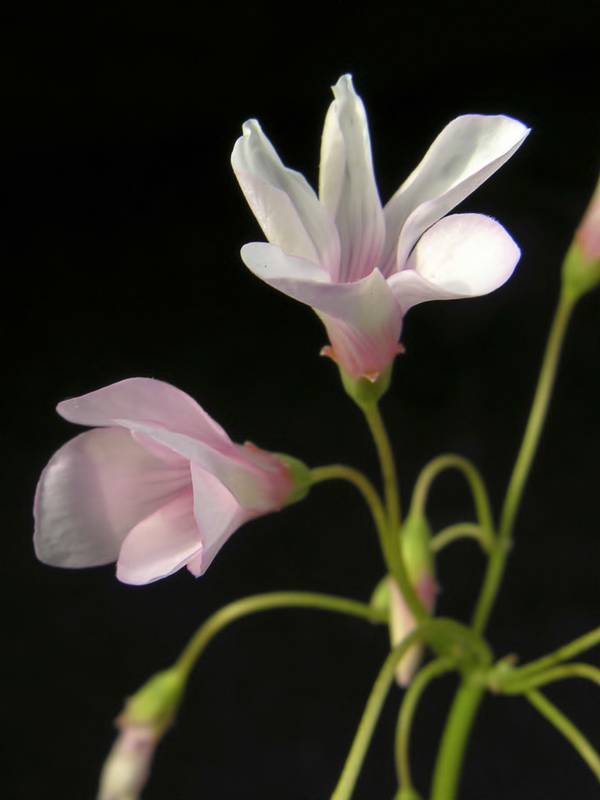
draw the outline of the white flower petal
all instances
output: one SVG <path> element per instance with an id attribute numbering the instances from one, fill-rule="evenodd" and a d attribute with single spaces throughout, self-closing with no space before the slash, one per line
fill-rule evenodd
<path id="1" fill-rule="evenodd" d="M 422 236 L 412 253 L 404 270 L 389 277 L 388 282 L 404 314 L 412 306 L 425 301 L 439 299 L 452 299 L 484 295 L 499 287 L 510 277 L 520 257 L 520 249 L 502 226 L 494 220 L 483 215 L 465 214 L 448 216 L 439 221 Z"/>
<path id="2" fill-rule="evenodd" d="M 194 495 L 194 513 L 202 538 L 202 550 L 196 559 L 188 564 L 188 568 L 196 576 L 203 575 L 219 550 L 235 530 L 254 515 L 243 508 L 225 486 L 211 474 L 197 465 L 191 465 Z"/>
<path id="3" fill-rule="evenodd" d="M 355 93 L 350 75 L 343 75 L 333 89 L 335 99 L 327 112 L 322 139 L 319 194 L 321 201 L 335 219 L 340 238 L 341 252 L 339 274 L 331 277 L 341 282 L 348 282 L 358 280 L 370 274 L 378 265 L 385 235 L 382 209 L 375 181 L 367 119 L 363 103 L 359 96 Z"/>
<path id="4" fill-rule="evenodd" d="M 322 275 L 307 263 L 289 256 L 276 246 L 255 243 L 242 247 L 242 257 L 247 266 L 259 277 L 289 296 L 312 307 L 322 319 L 328 331 L 336 358 L 349 376 L 376 375 L 387 367 L 396 353 L 402 322 L 401 310 L 381 273 L 376 269 L 367 277 L 351 283 L 333 283 L 322 280 Z"/>
<path id="5" fill-rule="evenodd" d="M 278 472 L 279 463 L 273 455 L 273 470 L 268 470 L 258 464 L 252 459 L 244 457 L 243 448 L 232 444 L 227 450 L 218 450 L 211 445 L 187 435 L 138 422 L 127 421 L 127 427 L 140 442 L 145 443 L 148 437 L 160 446 L 152 449 L 159 455 L 162 447 L 168 448 L 186 460 L 200 466 L 209 471 L 231 491 L 241 505 L 250 510 L 257 512 L 269 512 L 280 506 L 289 488 L 287 480 L 283 480 Z M 281 492 L 283 497 L 277 496 Z"/>
<path id="6" fill-rule="evenodd" d="M 336 272 L 339 259 L 339 243 L 338 234 L 332 218 L 319 201 L 314 191 L 301 174 L 284 166 L 272 145 L 262 131 L 256 119 L 244 123 L 242 137 L 237 140 L 231 158 L 233 169 L 249 204 L 269 241 L 282 247 L 286 252 L 309 260 Z"/>
<path id="7" fill-rule="evenodd" d="M 194 437 L 199 437 L 216 447 L 233 447 L 225 431 L 186 393 L 163 381 L 145 378 L 130 378 L 82 396 L 58 403 L 57 410 L 66 420 L 83 425 L 96 426 L 125 425 L 125 420 L 133 420 L 176 430 Z"/>
<path id="8" fill-rule="evenodd" d="M 324 274 L 308 262 L 290 256 L 274 245 L 251 243 L 243 247 L 241 252 L 242 258 L 251 271 L 266 282 L 286 294 L 312 307 L 318 311 L 343 318 L 354 324 L 366 323 L 380 315 L 385 316 L 395 305 L 383 277 L 377 269 L 373 270 L 370 275 L 358 281 L 343 283 L 334 283 L 324 280 Z"/>
<path id="9" fill-rule="evenodd" d="M 129 533 L 123 542 L 117 562 L 117 578 L 122 582 L 135 585 L 142 585 L 155 581 L 172 574 L 188 563 L 202 548 L 200 533 L 193 512 L 193 497 L 191 487 L 189 487 L 135 526 Z"/>
<path id="10" fill-rule="evenodd" d="M 403 269 L 408 256 L 421 234 L 477 188 L 513 155 L 529 133 L 529 129 L 519 121 L 506 116 L 465 115 L 457 118 L 447 125 L 434 142 L 419 165 L 385 206 L 386 239 L 382 270 L 386 276 L 397 270 Z"/>
<path id="11" fill-rule="evenodd" d="M 172 468 L 134 441 L 128 430 L 109 428 L 89 431 L 80 435 L 63 446 L 52 458 L 42 474 L 37 488 L 34 511 L 36 520 L 34 542 L 37 558 L 50 565 L 74 568 L 100 565 L 115 561 L 124 538 L 132 527 L 177 495 L 190 483 L 189 466 Z"/>

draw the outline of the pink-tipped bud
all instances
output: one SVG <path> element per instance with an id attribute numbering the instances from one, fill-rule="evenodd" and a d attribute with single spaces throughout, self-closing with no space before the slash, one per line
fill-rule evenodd
<path id="1" fill-rule="evenodd" d="M 574 301 L 600 284 L 600 180 L 579 226 L 576 231 L 574 239 L 568 251 L 563 264 L 562 278 L 564 287 Z"/>
<path id="2" fill-rule="evenodd" d="M 118 723 L 121 730 L 105 763 L 101 774 L 98 800 L 138 800 L 148 778 L 155 748 L 159 738 L 152 724 L 132 724 L 125 721 Z"/>
<path id="3" fill-rule="evenodd" d="M 401 532 L 401 546 L 406 568 L 410 582 L 418 597 L 428 612 L 433 611 L 437 590 L 432 552 L 430 546 L 431 533 L 426 518 L 411 513 L 403 524 Z M 394 577 L 388 576 L 377 586 L 371 602 L 378 607 L 385 608 L 389 614 L 389 629 L 391 646 L 395 647 L 415 629 L 416 622 L 413 614 L 403 597 Z M 418 668 L 424 654 L 424 646 L 416 643 L 400 660 L 396 668 L 396 682 L 403 687 L 408 686 Z"/>
<path id="4" fill-rule="evenodd" d="M 126 702 L 124 710 L 116 722 L 120 732 L 102 769 L 97 800 L 138 800 L 148 779 L 155 749 L 164 733 L 171 724 L 182 695 L 186 676 L 175 667 L 155 675 L 134 695 Z"/>

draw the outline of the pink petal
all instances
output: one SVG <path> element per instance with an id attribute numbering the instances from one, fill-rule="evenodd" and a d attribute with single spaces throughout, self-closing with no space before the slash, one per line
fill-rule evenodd
<path id="1" fill-rule="evenodd" d="M 210 445 L 186 435 L 135 422 L 127 422 L 129 429 L 143 442 L 148 438 L 159 445 L 158 453 L 162 447 L 166 447 L 193 464 L 199 465 L 213 474 L 231 491 L 243 506 L 254 511 L 273 511 L 273 503 L 279 508 L 290 488 L 288 478 L 283 479 L 281 474 L 282 464 L 273 455 L 271 469 L 267 470 L 252 459 L 245 456 L 243 449 L 234 444 L 227 453 L 221 452 Z"/>
<path id="2" fill-rule="evenodd" d="M 422 236 L 412 253 L 404 270 L 388 278 L 388 283 L 404 313 L 412 306 L 425 301 L 439 299 L 452 299 L 484 295 L 498 288 L 510 277 L 520 257 L 520 250 L 505 229 L 491 218 L 475 214 L 450 215 L 439 221 Z"/>
<path id="3" fill-rule="evenodd" d="M 170 467 L 138 444 L 126 430 L 109 428 L 89 431 L 80 435 L 61 448 L 53 457 L 42 474 L 37 488 L 34 511 L 36 522 L 34 544 L 37 556 L 42 562 L 56 566 L 77 568 L 100 565 L 115 561 L 124 538 L 130 529 L 180 492 L 190 481 L 189 468 L 185 467 Z"/>
<path id="4" fill-rule="evenodd" d="M 336 359 L 349 376 L 376 375 L 388 366 L 396 353 L 402 321 L 401 310 L 381 273 L 376 269 L 368 276 L 359 281 L 339 284 L 301 278 L 305 262 L 289 256 L 274 245 L 254 243 L 242 247 L 242 257 L 247 266 L 259 277 L 286 294 L 312 307 L 325 322 L 334 350 Z"/>
<path id="5" fill-rule="evenodd" d="M 117 563 L 117 576 L 122 582 L 137 585 L 147 584 L 172 574 L 184 566 L 199 553 L 202 546 L 200 535 L 193 511 L 193 494 L 190 486 L 139 523 L 129 532 L 122 545 Z"/>
<path id="6" fill-rule="evenodd" d="M 386 239 L 382 270 L 386 276 L 398 269 L 402 269 L 411 250 L 423 232 L 453 208 L 486 180 L 514 154 L 529 133 L 529 129 L 518 121 L 506 116 L 465 115 L 457 118 L 447 125 L 434 142 L 419 165 L 385 206 Z"/>
<path id="7" fill-rule="evenodd" d="M 323 204 L 335 219 L 340 238 L 341 250 L 339 274 L 331 278 L 340 282 L 356 281 L 370 274 L 378 265 L 384 241 L 384 220 L 374 174 L 367 118 L 363 103 L 359 96 L 355 93 L 350 75 L 343 75 L 333 89 L 335 99 L 327 112 L 322 139 L 319 195 Z"/>
<path id="8" fill-rule="evenodd" d="M 242 507 L 231 493 L 210 473 L 196 465 L 192 465 L 192 475 L 194 494 L 194 513 L 202 538 L 202 550 L 193 561 L 188 564 L 188 568 L 196 576 L 203 574 L 211 563 L 219 550 L 235 530 L 254 515 Z"/>
<path id="9" fill-rule="evenodd" d="M 92 426 L 128 426 L 126 421 L 135 421 L 177 431 L 204 440 L 207 444 L 224 449 L 232 448 L 231 441 L 223 429 L 186 393 L 167 383 L 157 380 L 145 378 L 130 378 L 82 396 L 58 403 L 57 410 L 64 418 L 75 423 Z"/>
<path id="10" fill-rule="evenodd" d="M 336 271 L 339 259 L 339 238 L 332 218 L 319 201 L 314 191 L 301 174 L 285 167 L 255 119 L 244 123 L 242 137 L 236 142 L 232 155 L 232 166 L 248 202 L 269 241 L 280 246 L 287 252 Z"/>

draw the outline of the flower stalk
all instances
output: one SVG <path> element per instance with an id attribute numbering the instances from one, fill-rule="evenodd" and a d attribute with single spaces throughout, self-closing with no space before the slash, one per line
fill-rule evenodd
<path id="1" fill-rule="evenodd" d="M 557 372 L 561 352 L 568 325 L 574 306 L 574 299 L 567 293 L 563 292 L 560 297 L 551 327 L 537 385 L 523 439 L 508 486 L 501 514 L 497 538 L 492 549 L 482 587 L 473 618 L 473 629 L 480 634 L 485 629 L 499 590 L 511 545 L 511 540 L 514 524 L 524 490 L 538 445 L 548 410 Z"/>

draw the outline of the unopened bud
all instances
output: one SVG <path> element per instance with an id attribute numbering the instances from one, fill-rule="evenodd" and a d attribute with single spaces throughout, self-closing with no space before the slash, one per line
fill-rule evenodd
<path id="1" fill-rule="evenodd" d="M 574 301 L 600 284 L 600 181 L 599 181 L 563 263 L 562 276 L 564 287 Z"/>
<path id="2" fill-rule="evenodd" d="M 172 721 L 184 689 L 185 677 L 177 670 L 173 668 L 154 675 L 133 697 L 129 698 L 122 713 L 115 722 L 120 731 L 102 770 L 97 800 L 138 800 L 148 778 L 155 748 Z"/>
<path id="3" fill-rule="evenodd" d="M 409 580 L 418 597 L 427 611 L 433 611 L 437 590 L 434 568 L 434 563 L 430 545 L 431 532 L 427 521 L 423 516 L 411 514 L 403 524 L 401 534 L 401 548 Z M 372 597 L 371 603 L 376 607 L 387 609 L 389 614 L 390 640 L 392 647 L 398 646 L 416 627 L 416 621 L 412 612 L 402 595 L 395 579 L 389 576 L 380 582 Z M 400 660 L 396 668 L 396 680 L 399 685 L 405 687 L 410 683 L 423 657 L 424 645 L 414 644 Z"/>

